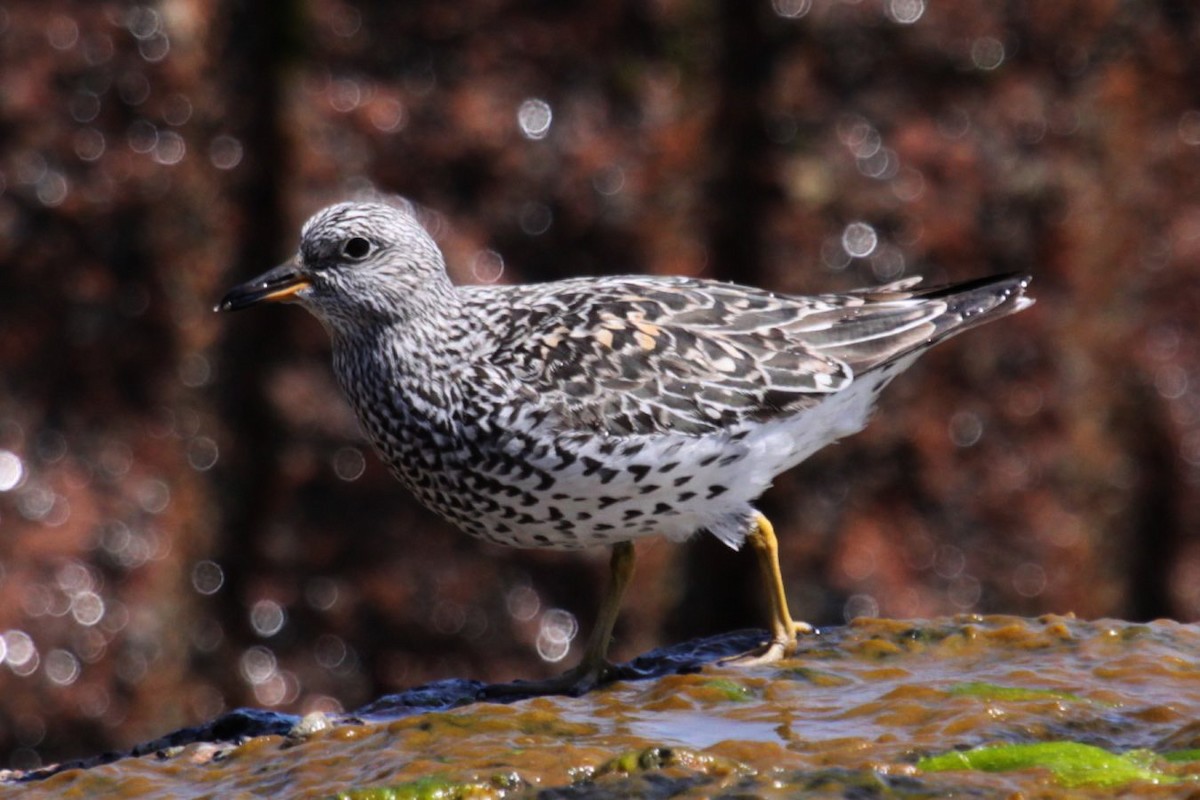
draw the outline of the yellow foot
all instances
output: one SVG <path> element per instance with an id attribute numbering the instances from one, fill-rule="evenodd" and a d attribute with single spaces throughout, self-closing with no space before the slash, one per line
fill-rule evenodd
<path id="1" fill-rule="evenodd" d="M 614 679 L 615 667 L 606 660 L 593 664 L 582 663 L 572 669 L 552 678 L 542 680 L 528 681 L 519 680 L 511 683 L 487 686 L 481 692 L 480 699 L 494 699 L 546 695 L 561 695 L 578 696 Z"/>
<path id="2" fill-rule="evenodd" d="M 798 647 L 797 635 L 814 633 L 812 626 L 803 622 L 793 622 L 791 626 L 791 636 L 784 635 L 774 636 L 764 644 L 745 653 L 723 659 L 717 663 L 721 666 L 752 667 L 773 664 L 794 655 Z"/>

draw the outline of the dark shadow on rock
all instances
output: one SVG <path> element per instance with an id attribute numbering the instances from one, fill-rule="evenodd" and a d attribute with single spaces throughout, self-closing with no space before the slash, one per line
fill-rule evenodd
<path id="1" fill-rule="evenodd" d="M 243 708 L 229 712 L 201 725 L 184 728 L 148 742 L 136 745 L 128 751 L 109 752 L 96 756 L 54 764 L 33 770 L 0 772 L 0 780 L 7 782 L 22 782 L 40 780 L 66 770 L 91 768 L 111 763 L 129 757 L 138 757 L 164 752 L 196 743 L 221 743 L 235 745 L 254 737 L 268 735 L 287 735 L 299 720 L 298 716 L 263 710 Z"/>
<path id="2" fill-rule="evenodd" d="M 68 769 L 88 769 L 132 757 L 166 753 L 174 749 L 198 743 L 234 746 L 254 737 L 272 735 L 300 735 L 302 718 L 293 714 L 243 708 L 226 713 L 207 723 L 182 729 L 121 752 L 112 752 L 26 771 L 0 772 L 0 782 L 23 782 L 41 780 Z M 767 632 L 759 630 L 742 630 L 694 640 L 650 651 L 624 664 L 616 665 L 609 683 L 619 681 L 645 680 L 698 671 L 706 664 L 747 651 L 763 642 Z M 489 685 L 477 680 L 446 679 L 382 697 L 349 713 L 329 716 L 328 723 L 334 725 L 388 722 L 409 716 L 468 705 L 488 695 Z M 543 693 L 521 693 L 519 689 L 488 701 L 509 703 L 537 696 Z"/>

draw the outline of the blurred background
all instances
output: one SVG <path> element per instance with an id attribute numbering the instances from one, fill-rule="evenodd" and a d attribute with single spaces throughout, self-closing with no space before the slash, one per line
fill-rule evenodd
<path id="1" fill-rule="evenodd" d="M 458 282 L 517 282 L 620 273 L 681 274 L 751 283 L 782 292 L 835 291 L 921 273 L 934 282 L 1030 270 L 1038 306 L 938 348 L 891 387 L 872 426 L 779 479 L 762 504 L 778 528 L 794 614 L 822 626 L 867 614 L 916 618 L 963 612 L 1200 619 L 1200 394 L 1190 383 L 1200 375 L 1200 6 L 1173 1 L 656 0 L 392 2 L 359 0 L 92 2 L 0 4 L 0 767 L 21 767 L 126 746 L 244 705 L 290 711 L 351 709 L 382 694 L 448 676 L 498 680 L 553 674 L 574 663 L 596 610 L 608 555 L 510 551 L 469 540 L 414 504 L 369 451 L 333 381 L 325 332 L 298 308 L 270 307 L 230 316 L 211 312 L 223 290 L 291 256 L 302 220 L 322 205 L 373 189 L 409 197 L 444 249 Z M 647 541 L 612 652 L 623 660 L 662 643 L 761 624 L 764 616 L 751 556 L 700 538 L 684 546 Z"/>

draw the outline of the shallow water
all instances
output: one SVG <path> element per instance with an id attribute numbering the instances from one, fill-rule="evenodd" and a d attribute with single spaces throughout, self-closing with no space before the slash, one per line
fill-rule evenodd
<path id="1" fill-rule="evenodd" d="M 361 796 L 461 797 L 520 796 L 554 789 L 548 796 L 704 796 L 737 792 L 761 796 L 834 795 L 859 791 L 886 796 L 919 796 L 955 791 L 1051 796 L 1113 791 L 1088 776 L 1070 786 L 1045 767 L 993 773 L 968 768 L 934 773 L 917 765 L 925 757 L 987 745 L 1074 741 L 1119 754 L 1132 751 L 1150 767 L 1133 778 L 1117 776 L 1123 796 L 1172 796 L 1200 789 L 1200 763 L 1185 752 L 1170 762 L 1160 756 L 1200 747 L 1200 626 L 1163 622 L 1139 625 L 1113 621 L 1083 622 L 1065 618 L 965 617 L 924 621 L 862 620 L 806 638 L 798 656 L 774 667 L 746 669 L 707 665 L 697 672 L 618 682 L 580 698 L 533 698 L 505 705 L 482 703 L 422 712 L 410 697 L 384 698 L 367 710 L 371 723 L 340 723 L 304 736 L 260 735 L 239 744 L 195 742 L 163 753 L 61 772 L 43 780 L 0 788 L 0 797 L 30 794 L 223 797 L 245 792 L 322 796 L 381 787 L 400 788 Z M 636 671 L 650 675 L 658 668 L 689 670 L 730 646 L 715 640 L 638 660 Z M 434 707 L 453 701 L 435 689 L 418 696 Z M 475 686 L 461 682 L 442 687 L 468 697 Z"/>

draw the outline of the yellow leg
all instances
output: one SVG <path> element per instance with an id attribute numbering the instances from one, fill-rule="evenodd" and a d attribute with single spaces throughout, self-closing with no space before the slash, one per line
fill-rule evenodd
<path id="1" fill-rule="evenodd" d="M 580 667 L 587 667 L 599 675 L 610 667 L 606 657 L 625 591 L 634 572 L 636 561 L 636 553 L 632 542 L 621 542 L 613 546 L 610 564 L 610 576 L 593 631 L 586 647 Z"/>
<path id="2" fill-rule="evenodd" d="M 747 536 L 747 542 L 756 554 L 767 596 L 770 617 L 769 624 L 770 639 L 762 647 L 741 655 L 726 660 L 722 663 L 746 666 L 773 663 L 793 654 L 797 647 L 797 634 L 812 632 L 812 627 L 804 622 L 794 623 L 789 611 L 778 559 L 778 546 L 773 527 L 767 518 L 760 513 L 756 513 L 754 526 Z"/>
<path id="3" fill-rule="evenodd" d="M 606 657 L 612 634 L 620 609 L 623 595 L 634 572 L 636 559 L 633 542 L 622 542 L 613 545 L 609 578 L 595 625 L 587 644 L 581 662 L 574 668 L 554 678 L 538 681 L 518 681 L 514 683 L 487 687 L 484 697 L 522 696 L 542 694 L 581 694 L 604 682 L 613 667 Z"/>

